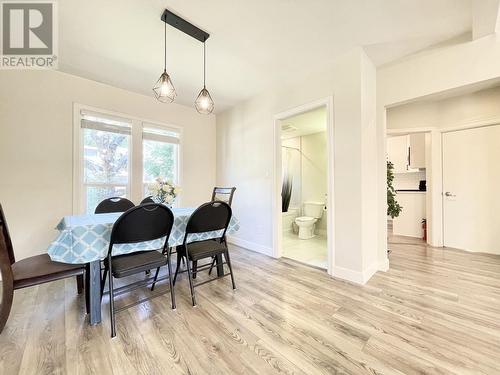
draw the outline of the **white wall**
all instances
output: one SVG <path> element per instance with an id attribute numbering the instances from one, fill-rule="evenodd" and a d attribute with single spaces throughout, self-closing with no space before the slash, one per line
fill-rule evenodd
<path id="1" fill-rule="evenodd" d="M 405 189 L 419 190 L 419 184 L 421 180 L 426 180 L 426 170 L 421 170 L 417 172 L 395 173 L 394 178 L 393 185 L 396 190 Z"/>
<path id="2" fill-rule="evenodd" d="M 288 157 L 291 162 L 288 169 L 293 173 L 294 179 L 290 207 L 296 207 L 302 210 L 304 201 L 325 202 L 325 198 L 328 186 L 327 181 L 328 165 L 327 133 L 325 131 L 283 140 L 281 144 L 298 149 L 293 150 L 282 148 L 283 153 L 288 152 Z M 326 214 L 322 218 L 315 227 L 326 234 L 327 222 Z M 281 160 L 285 160 L 285 155 Z"/>
<path id="3" fill-rule="evenodd" d="M 430 50 L 407 58 L 402 61 L 385 66 L 377 70 L 377 137 L 379 170 L 385 170 L 386 150 L 386 108 L 414 100 L 429 95 L 455 89 L 480 82 L 496 79 L 500 76 L 500 41 L 498 35 L 491 35 L 474 41 Z M 386 182 L 385 174 L 380 173 L 378 183 L 379 189 L 378 206 L 379 259 L 385 258 L 387 237 L 386 218 L 386 194 L 385 190 Z M 437 143 L 433 142 L 433 150 Z"/>
<path id="4" fill-rule="evenodd" d="M 487 120 L 500 117 L 500 86 L 463 95 L 454 96 L 446 99 L 418 101 L 393 107 L 387 110 L 387 129 L 402 129 L 428 127 L 444 128 L 455 127 L 473 122 Z"/>
<path id="5" fill-rule="evenodd" d="M 340 58 L 326 71 L 315 73 L 299 82 L 293 82 L 288 87 L 270 88 L 260 95 L 217 116 L 217 184 L 238 186 L 233 210 L 241 218 L 241 229 L 236 236 L 239 241 L 256 250 L 270 254 L 273 241 L 272 233 L 273 223 L 272 211 L 273 185 L 273 117 L 279 113 L 333 95 L 334 101 L 334 166 L 335 238 L 334 275 L 358 282 L 365 282 L 378 267 L 376 256 L 377 252 L 376 211 L 368 215 L 362 215 L 377 203 L 377 189 L 375 184 L 377 172 L 376 147 L 373 143 L 375 132 L 375 68 L 361 49 L 354 49 Z M 365 188 L 363 184 L 371 184 L 370 188 Z"/>
<path id="6" fill-rule="evenodd" d="M 182 203 L 186 206 L 194 206 L 210 199 L 215 180 L 215 116 L 201 116 L 194 109 L 175 104 L 161 104 L 151 97 L 137 94 L 92 81 L 54 71 L 10 71 L 2 70 L 0 75 L 0 202 L 5 209 L 16 253 L 19 259 L 31 255 L 45 252 L 49 243 L 56 235 L 55 226 L 62 217 L 72 213 L 72 162 L 73 103 L 79 103 L 163 123 L 170 123 L 184 127 L 184 148 L 182 152 Z"/>
<path id="7" fill-rule="evenodd" d="M 302 153 L 302 202 L 310 201 L 325 202 L 325 196 L 327 193 L 328 184 L 327 177 L 328 156 L 327 137 L 326 131 L 307 135 L 301 137 Z M 326 233 L 327 223 L 327 217 L 323 212 L 323 216 L 316 225 L 316 229 Z"/>

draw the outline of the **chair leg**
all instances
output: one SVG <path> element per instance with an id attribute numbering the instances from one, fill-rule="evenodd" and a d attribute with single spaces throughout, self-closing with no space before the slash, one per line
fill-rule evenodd
<path id="1" fill-rule="evenodd" d="M 230 271 L 230 273 L 232 284 L 233 290 L 237 289 L 236 288 L 235 282 L 234 279 L 233 272 L 229 255 L 229 251 L 227 249 L 224 253 L 224 255 Z"/>
<path id="2" fill-rule="evenodd" d="M 0 310 L 0 333 L 2 332 L 5 326 L 11 311 L 12 304 L 14 291 L 13 287 L 13 283 L 7 281 L 5 275 L 1 275 L 3 276 L 2 291 L 2 296 Z"/>
<path id="3" fill-rule="evenodd" d="M 108 270 L 108 268 L 105 268 L 103 274 L 101 281 L 101 300 L 104 293 L 105 284 L 107 276 Z"/>
<path id="4" fill-rule="evenodd" d="M 214 267 L 216 261 L 216 257 L 213 257 L 212 261 L 208 274 L 211 275 L 211 273 Z"/>
<path id="5" fill-rule="evenodd" d="M 115 319 L 114 300 L 113 279 L 111 272 L 110 271 L 109 284 L 109 296 L 110 300 L 109 302 L 110 310 L 111 330 L 111 336 L 112 338 L 116 336 Z"/>
<path id="6" fill-rule="evenodd" d="M 167 264 L 169 276 L 169 280 L 170 290 L 171 295 L 172 309 L 176 309 L 176 305 L 175 296 L 174 286 L 172 278 L 171 259 L 171 254 L 167 255 Z"/>
<path id="7" fill-rule="evenodd" d="M 178 256 L 177 260 L 177 264 L 175 273 L 173 281 L 173 285 L 175 286 L 176 281 L 179 269 L 180 269 L 181 261 L 182 258 L 183 261 L 184 257 L 183 258 L 182 256 L 180 260 Z"/>
<path id="8" fill-rule="evenodd" d="M 78 275 L 76 276 L 77 288 L 77 294 L 81 295 L 84 289 L 84 278 L 83 273 L 82 275 Z"/>
<path id="9" fill-rule="evenodd" d="M 197 306 L 196 305 L 195 293 L 194 289 L 192 276 L 191 272 L 190 263 L 189 259 L 186 259 L 187 270 L 188 274 L 189 283 L 191 292 L 192 302 L 193 307 Z"/>
<path id="10" fill-rule="evenodd" d="M 195 279 L 196 279 L 197 271 L 197 265 L 198 267 L 197 261 L 193 261 L 192 264 L 192 278 Z"/>
<path id="11" fill-rule="evenodd" d="M 154 278 L 153 283 L 150 290 L 153 291 L 154 291 L 155 286 L 157 279 L 157 278 L 159 274 L 160 268 L 157 268 Z"/>

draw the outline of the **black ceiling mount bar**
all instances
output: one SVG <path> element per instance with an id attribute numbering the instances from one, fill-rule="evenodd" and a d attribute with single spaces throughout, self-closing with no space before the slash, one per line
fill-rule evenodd
<path id="1" fill-rule="evenodd" d="M 206 32 L 197 27 L 179 16 L 173 13 L 166 8 L 161 17 L 161 20 L 183 32 L 188 35 L 198 40 L 203 43 L 208 39 L 210 35 Z"/>

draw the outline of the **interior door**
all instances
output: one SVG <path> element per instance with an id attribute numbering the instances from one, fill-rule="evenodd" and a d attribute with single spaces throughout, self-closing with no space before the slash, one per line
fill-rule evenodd
<path id="1" fill-rule="evenodd" d="M 473 251 L 500 254 L 500 125 L 443 133 L 443 194 L 444 246 Z"/>

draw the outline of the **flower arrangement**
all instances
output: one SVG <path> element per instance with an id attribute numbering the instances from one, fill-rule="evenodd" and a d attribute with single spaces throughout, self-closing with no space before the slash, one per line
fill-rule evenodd
<path id="1" fill-rule="evenodd" d="M 166 204 L 170 206 L 174 203 L 176 198 L 180 192 L 180 188 L 171 182 L 164 180 L 160 178 L 156 178 L 156 182 L 149 186 L 149 191 L 152 196 L 152 199 L 157 203 L 161 203 Z"/>

